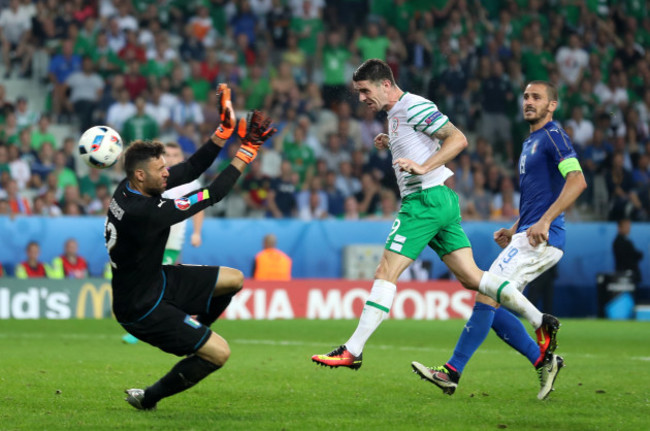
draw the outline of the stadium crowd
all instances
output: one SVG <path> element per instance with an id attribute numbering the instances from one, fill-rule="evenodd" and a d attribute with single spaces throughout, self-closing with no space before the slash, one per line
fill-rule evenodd
<path id="1" fill-rule="evenodd" d="M 0 0 L 0 32 L 4 78 L 28 80 L 48 95 L 46 107 L 35 106 L 24 96 L 10 101 L 0 83 L 0 215 L 105 215 L 112 190 L 124 174 L 118 166 L 105 171 L 85 168 L 76 155 L 78 135 L 92 124 L 107 124 L 120 132 L 125 143 L 137 138 L 178 142 L 189 156 L 217 126 L 216 84 L 225 81 L 231 86 L 238 116 L 255 107 L 269 112 L 280 130 L 229 196 L 207 213 L 216 217 L 292 217 L 308 220 L 328 218 L 393 220 L 400 203 L 389 152 L 374 149 L 373 136 L 384 131 L 384 115 L 376 115 L 358 103 L 350 84 L 353 68 L 370 57 L 388 61 L 401 88 L 431 98 L 469 138 L 470 148 L 448 166 L 457 174 L 448 181 L 461 197 L 463 220 L 513 220 L 517 218 L 518 196 L 517 159 L 529 125 L 522 120 L 520 97 L 528 80 L 549 80 L 560 88 L 560 107 L 555 116 L 574 140 L 589 187 L 567 217 L 576 220 L 611 220 L 622 217 L 644 222 L 650 215 L 650 35 L 647 1 L 505 0 L 384 0 L 133 0 Z M 69 137 L 58 140 L 51 131 L 52 124 L 68 126 Z M 230 145 L 226 162 L 238 146 Z M 216 175 L 217 165 L 207 175 Z"/>

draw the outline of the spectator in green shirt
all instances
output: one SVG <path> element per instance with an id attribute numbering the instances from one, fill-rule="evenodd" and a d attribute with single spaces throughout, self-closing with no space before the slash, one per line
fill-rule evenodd
<path id="1" fill-rule="evenodd" d="M 311 8 L 315 7 L 312 2 L 308 1 L 302 2 L 303 12 L 300 16 L 294 16 L 289 27 L 298 38 L 298 45 L 305 53 L 312 55 L 316 53 L 318 37 L 324 30 L 323 20 L 312 12 Z"/>
<path id="2" fill-rule="evenodd" d="M 548 81 L 549 77 L 549 70 L 554 67 L 554 60 L 553 56 L 549 50 L 544 47 L 544 39 L 541 34 L 537 34 L 533 40 L 533 45 L 530 49 L 526 49 L 522 55 L 522 66 L 527 82 L 538 80 Z"/>
<path id="3" fill-rule="evenodd" d="M 245 100 L 244 105 L 246 111 L 254 109 L 267 109 L 270 101 L 269 98 L 271 91 L 270 80 L 263 78 L 263 72 L 260 66 L 256 64 L 249 69 L 249 75 L 242 80 L 241 89 Z"/>
<path id="4" fill-rule="evenodd" d="M 58 146 L 57 144 L 55 135 L 49 130 L 50 124 L 50 118 L 49 114 L 43 114 L 38 121 L 38 125 L 36 129 L 32 131 L 31 140 L 31 147 L 35 152 L 39 151 L 44 142 L 50 142 L 55 148 Z"/>
<path id="5" fill-rule="evenodd" d="M 110 178 L 102 171 L 98 169 L 90 169 L 86 175 L 80 179 L 79 184 L 80 193 L 84 202 L 89 202 L 96 198 L 96 186 L 102 185 L 110 190 L 111 184 Z"/>
<path id="6" fill-rule="evenodd" d="M 135 140 L 151 140 L 158 137 L 158 124 L 155 119 L 145 113 L 146 102 L 144 98 L 140 96 L 135 100 L 136 112 L 137 113 L 125 121 L 121 134 L 124 142 L 131 142 Z"/>
<path id="7" fill-rule="evenodd" d="M 108 39 L 106 33 L 101 32 L 97 34 L 94 46 L 93 45 L 89 55 L 95 65 L 97 73 L 99 73 L 102 78 L 107 78 L 117 74 L 121 73 L 125 66 L 125 62 L 117 56 L 117 53 L 111 50 L 108 44 Z"/>
<path id="8" fill-rule="evenodd" d="M 342 100 L 345 96 L 347 88 L 347 84 L 346 67 L 351 57 L 350 53 L 342 43 L 340 31 L 333 30 L 327 34 L 327 41 L 325 45 L 319 48 L 317 57 L 323 74 L 323 80 L 322 93 L 325 105 L 330 108 Z"/>
<path id="9" fill-rule="evenodd" d="M 189 85 L 193 92 L 195 100 L 200 103 L 206 103 L 208 94 L 211 92 L 211 83 L 203 76 L 200 62 L 193 60 L 190 67 L 191 71 L 189 79 L 187 81 L 187 85 Z"/>
<path id="10" fill-rule="evenodd" d="M 387 56 L 387 53 L 390 42 L 387 37 L 380 35 L 380 29 L 378 24 L 374 22 L 370 22 L 367 26 L 367 35 L 361 36 L 358 30 L 350 47 L 350 52 L 358 52 L 360 55 L 360 61 L 364 61 L 371 58 L 376 58 L 385 61 Z"/>
<path id="11" fill-rule="evenodd" d="M 75 172 L 66 166 L 66 156 L 63 150 L 59 150 L 55 153 L 54 160 L 54 173 L 57 179 L 57 189 L 64 190 L 68 186 L 78 186 L 78 181 Z"/>
<path id="12" fill-rule="evenodd" d="M 292 135 L 287 135 L 284 141 L 284 147 L 283 151 L 285 157 L 291 164 L 294 172 L 298 173 L 300 180 L 300 184 L 299 189 L 303 185 L 308 183 L 309 179 L 313 176 L 316 162 L 312 148 L 306 145 L 306 138 L 304 130 L 299 127 L 295 127 Z"/>

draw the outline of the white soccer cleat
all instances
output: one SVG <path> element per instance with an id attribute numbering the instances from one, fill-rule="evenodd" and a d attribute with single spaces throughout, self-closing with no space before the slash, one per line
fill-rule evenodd
<path id="1" fill-rule="evenodd" d="M 537 396 L 538 400 L 543 400 L 554 390 L 553 385 L 556 378 L 561 368 L 565 367 L 563 358 L 560 356 L 555 354 L 551 354 L 549 359 L 546 359 L 537 369 L 540 382 L 540 390 Z"/>
<path id="2" fill-rule="evenodd" d="M 137 409 L 142 410 L 153 410 L 157 407 L 155 405 L 152 407 L 145 407 L 141 404 L 144 398 L 145 392 L 143 389 L 132 388 L 134 389 L 126 389 L 125 392 L 128 395 L 125 399 L 130 405 Z"/>

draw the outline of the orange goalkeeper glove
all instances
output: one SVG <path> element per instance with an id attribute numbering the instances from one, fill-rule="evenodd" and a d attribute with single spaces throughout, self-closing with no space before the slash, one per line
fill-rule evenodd
<path id="1" fill-rule="evenodd" d="M 221 123 L 214 134 L 220 139 L 227 140 L 231 137 L 234 132 L 236 121 L 231 100 L 231 89 L 224 83 L 219 83 L 217 90 L 217 100 L 220 116 Z"/>
<path id="2" fill-rule="evenodd" d="M 272 120 L 262 112 L 257 110 L 253 110 L 248 113 L 246 120 L 240 119 L 238 126 L 238 134 L 242 142 L 240 148 L 235 156 L 248 164 L 254 160 L 260 147 L 263 143 L 277 132 L 277 128 L 270 127 Z"/>

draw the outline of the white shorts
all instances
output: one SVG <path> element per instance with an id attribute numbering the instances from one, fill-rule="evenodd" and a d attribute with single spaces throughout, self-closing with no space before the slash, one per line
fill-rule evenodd
<path id="1" fill-rule="evenodd" d="M 490 273 L 504 277 L 511 282 L 516 283 L 519 290 L 523 291 L 527 284 L 536 278 L 559 261 L 563 255 L 563 251 L 555 247 L 549 246 L 546 242 L 534 247 L 530 244 L 525 232 L 521 232 L 513 235 L 510 243 L 499 255 L 492 264 L 489 270 Z"/>

